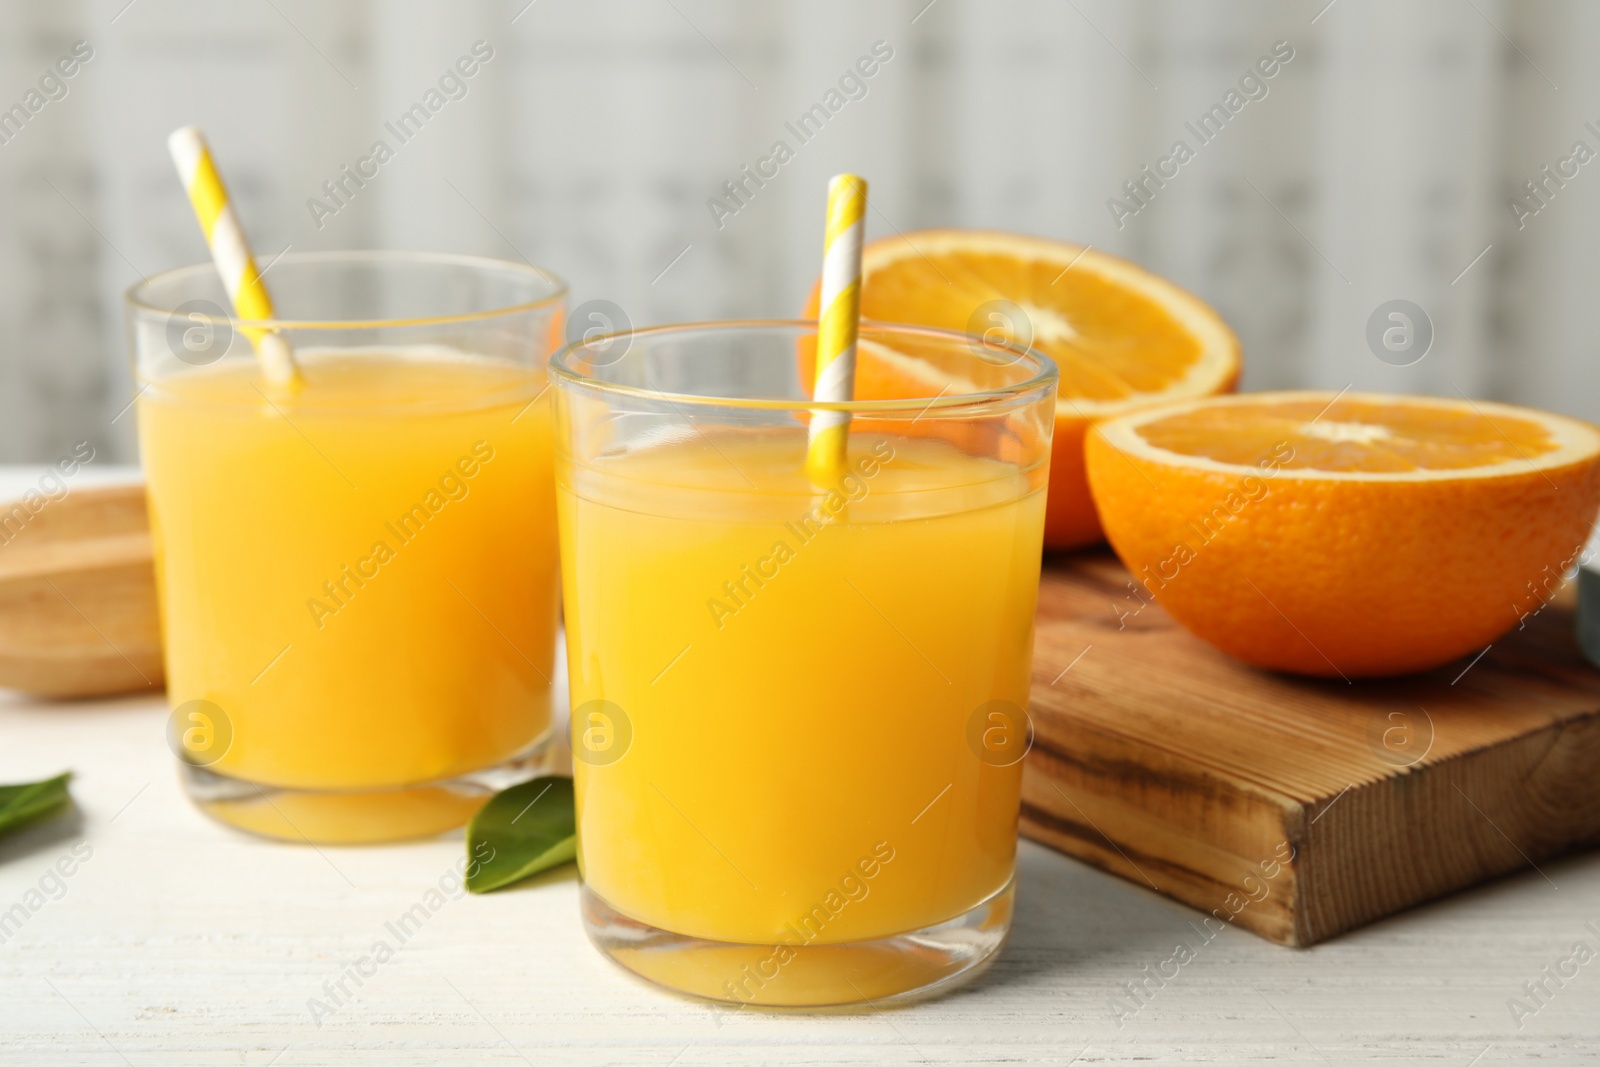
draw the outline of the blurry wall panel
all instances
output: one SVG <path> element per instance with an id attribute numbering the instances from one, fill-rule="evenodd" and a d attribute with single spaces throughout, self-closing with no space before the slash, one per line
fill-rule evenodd
<path id="1" fill-rule="evenodd" d="M 86 218 L 95 212 L 95 192 L 105 177 L 104 161 L 91 153 L 91 90 L 107 76 L 103 39 L 83 29 L 84 8 L 71 3 L 0 6 L 0 109 L 17 107 L 58 59 L 72 52 L 74 41 L 94 36 L 92 58 L 65 81 L 67 95 L 45 105 L 24 124 L 0 126 L 0 195 L 5 207 L 0 213 L 0 458 L 50 460 L 68 451 L 70 443 L 87 438 L 105 455 L 110 402 L 119 381 L 109 368 L 105 329 L 116 315 L 99 282 L 103 244 Z M 138 277 L 124 266 L 124 277 Z"/>
<path id="2" fill-rule="evenodd" d="M 1492 392 L 1513 401 L 1553 407 L 1600 421 L 1600 317 L 1595 314 L 1595 296 L 1600 276 L 1600 134 L 1600 69 L 1594 62 L 1592 45 L 1600 31 L 1600 5 L 1573 0 L 1512 6 L 1517 20 L 1508 31 L 1521 50 L 1503 42 L 1500 59 L 1507 100 L 1495 193 L 1496 247 L 1484 261 L 1492 270 L 1497 317 L 1491 341 Z M 1574 165 L 1579 143 L 1596 155 L 1588 162 Z"/>
<path id="3" fill-rule="evenodd" d="M 1196 153 L 1125 227 L 1134 235 L 1130 254 L 1209 299 L 1237 330 L 1247 354 L 1244 388 L 1282 388 L 1303 384 L 1307 377 L 1306 357 L 1318 271 L 1327 269 L 1296 227 L 1308 228 L 1315 194 L 1313 121 L 1319 65 L 1311 15 L 1293 5 L 1220 1 L 1188 3 L 1174 1 L 1155 9 L 1148 31 L 1158 44 L 1162 92 L 1156 96 L 1138 164 L 1142 167 L 1172 156 L 1179 142 Z M 1238 112 L 1228 117 L 1229 93 Z"/>
<path id="4" fill-rule="evenodd" d="M 112 458 L 135 457 L 120 293 L 139 277 L 206 255 L 165 153 L 165 133 L 190 121 L 207 129 L 263 261 L 287 248 L 426 247 L 532 260 L 568 277 L 575 303 L 610 300 L 633 322 L 796 314 L 817 270 L 824 179 L 849 168 L 872 180 L 871 236 L 940 225 L 1017 229 L 1086 243 L 1137 259 L 1213 301 L 1246 344 L 1245 386 L 1389 389 L 1492 396 L 1600 418 L 1600 378 L 1590 294 L 1599 280 L 1600 168 L 1586 164 L 1558 182 L 1544 176 L 1583 142 L 1600 154 L 1600 77 L 1584 50 L 1600 31 L 1600 11 L 1575 0 L 1542 3 L 1350 0 L 909 0 L 740 3 L 735 0 L 475 0 L 447 5 L 411 0 L 213 4 L 194 0 L 71 0 L 0 6 L 0 106 L 20 99 L 54 60 L 84 39 L 95 57 L 0 150 L 0 461 L 47 460 L 85 436 Z M 1393 298 L 1418 304 L 1434 326 L 1430 353 L 1409 367 L 1373 354 L 1366 333 L 1373 312 Z M 344 175 L 382 140 L 393 156 L 359 185 Z M 431 91 L 447 102 L 414 128 L 389 128 Z M 1159 184 L 1146 177 L 1182 141 L 1193 155 Z M 478 41 L 493 54 L 460 79 L 448 74 Z M 1266 78 L 1256 65 L 1276 49 L 1294 54 Z M 870 78 L 851 72 L 877 48 Z"/>
<path id="5" fill-rule="evenodd" d="M 1322 194 L 1306 233 L 1327 259 L 1315 270 L 1317 318 L 1308 384 L 1331 388 L 1480 395 L 1488 379 L 1484 362 L 1489 274 L 1473 261 L 1491 244 L 1496 218 L 1493 195 L 1495 98 L 1502 12 L 1495 0 L 1434 0 L 1396 5 L 1374 0 L 1346 0 L 1318 22 L 1322 54 L 1316 171 Z M 1377 359 L 1367 340 L 1367 323 L 1376 309 L 1394 299 L 1409 300 L 1424 311 L 1432 325 L 1431 349 L 1416 363 L 1417 349 Z"/>

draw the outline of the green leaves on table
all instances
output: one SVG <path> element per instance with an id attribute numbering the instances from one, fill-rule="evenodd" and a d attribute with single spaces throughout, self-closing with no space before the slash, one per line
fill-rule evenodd
<path id="1" fill-rule="evenodd" d="M 56 777 L 39 782 L 0 786 L 0 837 L 6 834 L 63 809 L 71 801 L 67 786 L 72 773 L 66 772 Z"/>
<path id="2" fill-rule="evenodd" d="M 466 838 L 468 861 L 465 883 L 470 892 L 483 893 L 507 886 L 539 872 L 570 862 L 576 858 L 575 805 L 572 778 L 550 776 L 537 778 L 500 791 L 471 819 Z"/>

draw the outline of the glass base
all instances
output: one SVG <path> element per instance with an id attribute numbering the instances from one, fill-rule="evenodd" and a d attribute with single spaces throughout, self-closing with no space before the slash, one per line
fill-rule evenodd
<path id="1" fill-rule="evenodd" d="M 940 924 L 875 940 L 792 947 L 786 961 L 777 946 L 714 941 L 673 933 L 630 918 L 615 909 L 586 885 L 581 887 L 581 911 L 586 933 L 601 953 L 630 972 L 668 990 L 716 1002 L 759 1009 L 846 1010 L 863 1006 L 899 1006 L 944 994 L 981 974 L 1000 952 L 1009 932 L 1013 914 L 1014 878 L 999 891 L 969 911 Z"/>
<path id="2" fill-rule="evenodd" d="M 506 762 L 454 778 L 405 786 L 363 790 L 313 790 L 264 785 L 216 773 L 212 769 L 179 762 L 180 780 L 189 799 L 204 813 L 224 824 L 261 836 L 292 842 L 327 844 L 369 844 L 430 837 L 463 826 L 495 792 L 551 769 L 556 747 L 550 744 L 554 732 L 549 732 Z"/>

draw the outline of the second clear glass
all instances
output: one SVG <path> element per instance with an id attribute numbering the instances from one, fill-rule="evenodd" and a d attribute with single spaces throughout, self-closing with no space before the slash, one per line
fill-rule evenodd
<path id="1" fill-rule="evenodd" d="M 129 291 L 129 316 L 136 358 L 139 432 L 155 546 L 174 746 L 190 797 L 208 813 L 239 828 L 290 840 L 357 842 L 431 835 L 465 822 L 493 788 L 521 774 L 550 729 L 558 589 L 546 360 L 562 330 L 565 286 L 533 267 L 461 256 L 379 252 L 283 255 L 268 276 L 281 319 L 257 324 L 235 320 L 210 263 L 168 272 Z M 298 391 L 264 381 L 248 337 L 261 329 L 281 330 L 295 347 L 306 381 Z"/>
<path id="2" fill-rule="evenodd" d="M 925 996 L 973 974 L 998 951 L 1009 927 L 1021 773 L 1056 371 L 1041 354 L 934 329 L 863 326 L 856 402 L 812 405 L 806 385 L 816 337 L 813 323 L 726 323 L 667 327 L 578 343 L 551 361 L 584 917 L 592 941 L 621 965 L 673 989 L 731 1003 L 804 1008 Z M 831 486 L 812 485 L 804 473 L 807 418 L 823 406 L 851 413 L 849 466 Z"/>

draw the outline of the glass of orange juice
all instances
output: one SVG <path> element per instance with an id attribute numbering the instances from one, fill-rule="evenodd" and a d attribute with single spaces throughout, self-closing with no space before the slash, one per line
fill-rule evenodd
<path id="1" fill-rule="evenodd" d="M 862 325 L 855 401 L 813 405 L 809 387 L 815 323 L 724 323 L 672 326 L 588 339 L 551 360 L 583 916 L 591 941 L 615 962 L 666 987 L 719 1001 L 775 1007 L 820 1007 L 925 996 L 975 974 L 1000 948 L 1010 925 L 1022 758 L 1031 739 L 1026 710 L 1057 370 L 1037 352 L 928 328 Z M 832 485 L 813 485 L 804 472 L 808 417 L 824 407 L 852 414 L 848 468 Z"/>
<path id="2" fill-rule="evenodd" d="M 210 263 L 164 273 L 129 290 L 128 311 L 136 359 L 138 427 L 154 544 L 174 747 L 188 794 L 205 812 L 238 827 L 282 839 L 333 842 L 380 841 L 433 834 L 464 823 L 493 789 L 531 771 L 549 734 L 559 589 L 546 364 L 563 328 L 565 285 L 534 267 L 463 256 L 377 252 L 282 255 L 267 275 L 281 322 L 238 322 Z M 305 384 L 293 391 L 265 381 L 248 336 L 262 325 L 281 330 L 293 345 Z"/>

